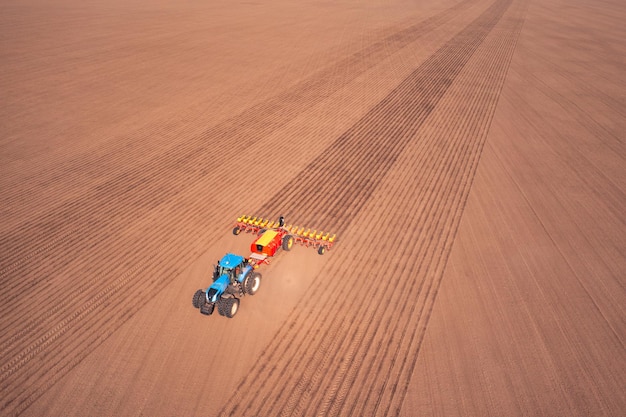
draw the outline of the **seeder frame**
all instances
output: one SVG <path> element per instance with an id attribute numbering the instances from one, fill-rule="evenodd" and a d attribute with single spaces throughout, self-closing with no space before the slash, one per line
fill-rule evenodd
<path id="1" fill-rule="evenodd" d="M 284 235 L 291 235 L 296 243 L 306 247 L 312 247 L 316 248 L 319 254 L 324 254 L 326 250 L 330 250 L 336 241 L 336 234 L 326 233 L 320 230 L 319 232 L 315 229 L 311 231 L 311 229 L 294 225 L 282 226 L 280 221 L 273 221 L 259 217 L 243 215 L 238 217 L 233 230 L 233 234 L 237 235 L 243 231 L 247 233 L 259 234 L 262 231 L 271 229 L 278 230 Z"/>

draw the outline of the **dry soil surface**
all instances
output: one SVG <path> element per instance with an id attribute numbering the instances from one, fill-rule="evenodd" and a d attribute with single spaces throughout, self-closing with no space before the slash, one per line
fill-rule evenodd
<path id="1" fill-rule="evenodd" d="M 621 416 L 626 408 L 626 4 L 620 0 L 425 0 L 269 1 L 27 0 L 0 4 L 0 414 L 31 416 L 289 416 Z M 235 318 L 201 315 L 190 303 L 195 290 L 209 286 L 212 264 L 228 251 L 247 255 L 252 236 L 229 234 L 235 218 L 244 213 L 336 233 L 338 242 L 324 257 L 302 246 L 280 254 L 263 271 L 262 287 L 254 297 L 244 297 Z"/>

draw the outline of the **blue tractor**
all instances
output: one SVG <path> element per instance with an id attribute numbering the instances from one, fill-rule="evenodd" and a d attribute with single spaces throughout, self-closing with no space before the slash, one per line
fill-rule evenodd
<path id="1" fill-rule="evenodd" d="M 216 305 L 220 315 L 230 318 L 234 317 L 238 310 L 239 306 L 239 299 L 244 295 L 255 295 L 260 285 L 261 275 L 253 270 L 259 263 L 257 259 L 249 259 L 242 256 L 228 253 L 222 258 L 215 267 L 213 275 L 213 284 L 205 290 L 200 289 L 193 295 L 193 304 L 194 308 L 198 308 L 202 314 L 208 315 L 212 314 Z"/>

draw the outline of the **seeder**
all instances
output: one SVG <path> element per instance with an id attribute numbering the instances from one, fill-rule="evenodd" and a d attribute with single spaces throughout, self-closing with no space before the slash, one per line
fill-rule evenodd
<path id="1" fill-rule="evenodd" d="M 251 246 L 252 252 L 260 253 L 264 253 L 272 257 L 280 246 L 285 250 L 290 250 L 294 243 L 307 247 L 313 247 L 317 249 L 318 254 L 323 255 L 327 250 L 331 249 L 336 239 L 336 235 L 293 225 L 285 225 L 282 215 L 277 222 L 266 219 L 243 215 L 238 218 L 233 229 L 233 234 L 238 236 L 241 232 L 252 233 L 260 236 Z M 262 249 L 267 247 L 267 251 Z"/>

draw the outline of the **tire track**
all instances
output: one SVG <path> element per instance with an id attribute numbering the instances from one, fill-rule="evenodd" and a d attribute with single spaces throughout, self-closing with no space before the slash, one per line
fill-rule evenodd
<path id="1" fill-rule="evenodd" d="M 352 319 L 352 323 L 356 323 L 361 315 L 370 306 L 366 301 L 368 293 L 377 293 L 377 284 L 384 286 L 379 279 L 367 283 L 375 286 L 372 291 L 363 290 L 356 294 L 351 294 L 363 308 L 341 307 L 334 308 L 332 304 L 337 303 L 338 297 L 326 297 L 324 305 L 315 305 L 311 300 L 322 300 L 320 287 L 327 293 L 343 295 L 347 282 L 339 283 L 335 280 L 314 287 L 307 299 L 299 309 L 301 313 L 296 315 L 279 333 L 272 343 L 266 348 L 256 368 L 242 381 L 240 392 L 250 393 L 249 397 L 238 394 L 231 399 L 221 413 L 227 415 L 259 415 L 276 409 L 284 398 L 298 398 L 301 403 L 315 395 L 313 384 L 306 382 L 318 381 L 319 373 L 334 369 L 362 369 L 336 359 L 340 351 L 332 349 L 338 339 L 346 339 L 342 346 L 348 346 L 347 351 L 352 352 L 362 346 L 369 348 L 378 333 L 386 323 L 393 323 L 393 320 L 382 320 L 383 315 L 370 314 L 372 318 L 378 318 L 376 330 L 372 332 L 369 327 L 374 320 L 366 320 L 368 328 L 360 329 L 356 326 L 350 326 L 351 338 L 341 338 L 342 330 L 340 325 L 333 326 L 333 313 L 341 312 L 343 317 L 347 313 Z M 421 212 L 421 220 L 414 223 L 426 227 L 426 238 L 420 241 L 419 245 L 427 245 L 425 250 L 420 247 L 408 251 L 404 241 L 390 251 L 403 254 L 395 259 L 400 263 L 407 255 L 423 253 L 423 260 L 428 262 L 428 266 L 422 271 L 423 262 L 418 262 L 418 271 L 409 271 L 422 275 L 433 274 L 420 280 L 412 280 L 412 276 L 406 279 L 414 284 L 408 291 L 409 298 L 413 299 L 424 291 L 417 320 L 423 324 L 419 332 L 407 333 L 423 335 L 442 274 L 464 203 L 468 193 L 493 111 L 501 86 L 501 82 L 493 91 L 487 90 L 487 105 L 477 105 L 465 120 L 466 124 L 470 123 L 470 132 L 475 141 L 464 145 L 464 132 L 458 129 L 454 137 L 457 142 L 451 144 L 447 157 L 439 158 L 439 169 L 431 171 L 431 187 L 427 187 L 426 200 L 430 202 L 430 209 Z M 480 38 L 479 45 L 469 44 L 475 50 L 499 21 L 510 6 L 511 2 L 496 2 L 464 31 L 460 32 L 463 38 L 471 39 Z M 340 386 L 341 390 L 331 390 L 332 398 L 320 409 L 320 415 L 330 408 L 330 415 L 341 415 L 346 396 L 353 385 L 354 379 L 346 383 L 341 374 L 334 374 L 332 383 L 323 383 L 316 388 L 318 393 L 324 394 L 324 387 L 329 385 L 333 387 Z M 294 406 L 293 400 L 282 410 L 283 414 L 310 415 L 319 402 L 311 402 L 306 406 Z M 381 408 L 380 395 L 371 397 L 378 401 L 376 405 L 368 410 L 378 411 L 393 403 L 401 403 L 406 392 L 394 385 L 394 394 Z M 326 332 L 318 330 L 323 336 L 316 335 L 312 338 L 306 336 L 315 328 L 314 324 L 307 325 L 306 317 L 312 314 L 330 327 Z M 498 56 L 505 65 L 496 68 L 502 81 L 514 48 L 514 44 Z M 300 182 L 294 181 L 287 187 L 300 187 L 304 190 L 315 190 L 314 184 L 307 184 L 308 179 L 316 175 L 302 174 Z M 347 272 L 334 263 L 328 267 L 328 276 L 336 276 Z M 349 213 L 335 222 L 335 227 L 348 226 L 353 214 Z M 370 375 L 368 370 L 366 379 L 374 381 L 381 378 L 379 365 L 377 373 Z M 268 370 L 267 363 L 287 364 L 276 375 L 278 364 Z M 388 356 L 387 350 L 375 351 L 375 357 L 384 358 Z M 437 146 L 431 146 L 430 157 L 437 161 Z M 392 337 L 405 334 L 409 321 L 405 321 L 403 332 L 392 332 Z M 330 355 L 335 356 L 335 362 L 329 367 L 319 365 L 326 364 Z M 363 344 L 359 341 L 363 334 L 371 336 L 367 343 Z M 376 267 L 376 261 L 368 261 L 363 269 Z M 380 340 L 379 346 L 398 345 L 398 341 L 390 344 Z M 379 167 L 382 161 L 375 155 L 370 155 L 370 159 L 377 160 Z M 349 178 L 335 175 L 332 180 L 338 177 L 349 184 Z M 262 385 L 253 390 L 255 381 L 263 381 Z M 439 178 L 440 174 L 447 178 L 447 182 L 442 182 Z M 316 210 L 308 203 L 300 203 L 301 207 L 308 204 L 310 210 Z M 325 155 L 324 161 L 332 160 L 332 155 Z M 285 205 L 282 210 L 293 209 L 293 206 Z M 354 161 L 349 161 L 345 166 L 354 166 Z M 311 198 L 311 201 L 328 201 L 323 199 Z M 241 409 L 239 404 L 248 404 L 247 408 Z M 338 154 L 348 149 L 339 147 Z M 384 380 L 386 384 L 391 375 L 387 374 Z M 287 392 L 283 392 L 284 386 L 289 387 Z M 399 369 L 403 371 L 406 367 L 406 363 Z M 326 342 L 318 342 L 326 336 Z M 393 357 L 398 358 L 398 349 Z M 358 160 L 364 165 L 369 162 Z M 313 162 L 308 168 L 316 167 Z M 410 239 L 412 235 L 408 234 L 405 239 Z M 350 405 L 360 404 L 357 400 Z M 270 209 L 270 203 L 264 207 Z M 317 314 L 325 311 L 329 314 Z M 364 415 L 359 411 L 355 415 Z M 513 31 L 513 38 L 518 35 Z M 255 402 L 254 398 L 263 399 Z M 269 201 L 279 201 L 275 198 Z M 462 127 L 467 130 L 468 126 Z"/>

